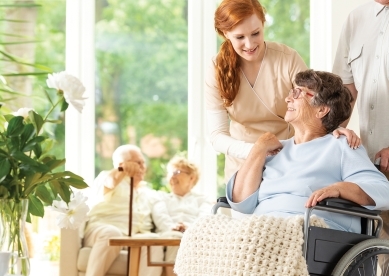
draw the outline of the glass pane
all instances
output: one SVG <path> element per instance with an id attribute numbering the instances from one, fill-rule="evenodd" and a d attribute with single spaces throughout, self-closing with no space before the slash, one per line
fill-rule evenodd
<path id="1" fill-rule="evenodd" d="M 1 110 L 5 113 L 14 112 L 23 107 L 32 108 L 40 114 L 44 115 L 48 113 L 49 106 L 45 95 L 44 89 L 48 71 L 58 72 L 65 70 L 65 20 L 66 0 L 46 0 L 24 1 L 13 0 L 8 1 L 2 0 L 0 10 L 0 50 L 20 60 L 19 64 L 5 55 L 1 55 L 0 74 L 6 77 L 0 81 L 0 100 L 3 104 Z M 31 265 L 31 276 L 50 275 L 58 275 L 59 247 L 59 229 L 56 224 L 55 215 L 46 209 L 44 218 L 32 217 L 32 223 L 27 225 L 27 236 Z M 52 123 L 46 130 L 50 137 L 57 141 L 54 148 L 50 153 L 60 158 L 64 156 L 64 124 L 56 125 Z M 13 74 L 23 74 L 29 72 L 43 73 L 36 76 L 13 76 Z M 61 114 L 51 114 L 50 118 L 63 119 Z M 47 91 L 51 96 L 55 99 L 55 91 Z M 28 64 L 41 64 L 39 68 Z M 18 93 L 9 93 L 5 90 L 15 91 Z"/>
<path id="2" fill-rule="evenodd" d="M 187 0 L 175 0 L 111 1 L 97 0 L 96 5 L 96 151 L 96 176 L 101 170 L 112 169 L 111 155 L 118 145 L 129 143 L 139 145 L 147 157 L 149 169 L 145 179 L 157 189 L 164 188 L 165 177 L 164 164 L 176 153 L 187 149 L 187 69 L 188 65 L 187 46 Z"/>

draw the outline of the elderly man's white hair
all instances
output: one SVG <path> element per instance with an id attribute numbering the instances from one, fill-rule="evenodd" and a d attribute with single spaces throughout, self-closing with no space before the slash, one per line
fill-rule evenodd
<path id="1" fill-rule="evenodd" d="M 121 162 L 131 160 L 132 158 L 132 153 L 135 152 L 142 154 L 140 148 L 134 145 L 128 144 L 120 146 L 113 152 L 112 156 L 113 164 L 114 168 L 117 168 Z"/>

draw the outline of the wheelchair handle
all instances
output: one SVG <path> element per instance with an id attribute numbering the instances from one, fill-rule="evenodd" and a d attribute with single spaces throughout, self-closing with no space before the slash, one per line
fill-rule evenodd
<path id="1" fill-rule="evenodd" d="M 216 214 L 218 209 L 221 208 L 231 208 L 231 207 L 228 202 L 226 197 L 220 197 L 217 199 L 217 203 L 212 207 L 211 212 L 212 214 Z"/>

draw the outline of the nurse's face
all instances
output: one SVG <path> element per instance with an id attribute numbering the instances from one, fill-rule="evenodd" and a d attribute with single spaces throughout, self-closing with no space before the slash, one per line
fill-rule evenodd
<path id="1" fill-rule="evenodd" d="M 248 61 L 254 61 L 259 59 L 261 51 L 265 47 L 264 42 L 264 35 L 263 31 L 264 27 L 262 22 L 257 15 L 254 14 L 249 17 L 243 21 L 230 31 L 225 32 L 224 34 L 227 39 L 229 39 L 235 51 L 239 56 Z"/>

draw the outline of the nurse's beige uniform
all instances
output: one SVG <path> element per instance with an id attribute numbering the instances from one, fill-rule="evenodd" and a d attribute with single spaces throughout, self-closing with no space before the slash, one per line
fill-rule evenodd
<path id="1" fill-rule="evenodd" d="M 207 116 L 208 130 L 210 137 L 210 141 L 215 150 L 226 155 L 225 172 L 225 181 L 227 182 L 235 172 L 239 169 L 258 137 L 266 132 L 274 133 L 280 139 L 286 139 L 294 135 L 294 130 L 284 121 L 287 105 L 285 99 L 293 85 L 294 78 L 297 73 L 308 69 L 303 60 L 295 50 L 285 45 L 273 42 L 265 42 L 266 46 L 265 54 L 255 83 L 251 87 L 242 70 L 239 91 L 232 105 L 226 108 L 217 88 L 214 67 L 214 59 L 206 78 L 206 88 L 205 93 Z"/>

